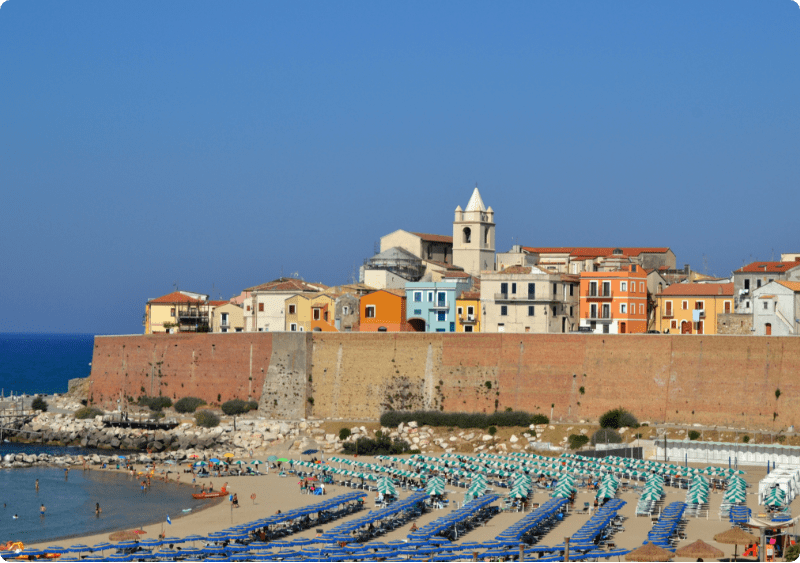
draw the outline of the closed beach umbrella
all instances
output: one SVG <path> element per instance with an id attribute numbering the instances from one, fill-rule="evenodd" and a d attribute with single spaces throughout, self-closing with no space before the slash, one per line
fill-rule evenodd
<path id="1" fill-rule="evenodd" d="M 632 551 L 625 555 L 625 561 L 640 561 L 644 562 L 659 561 L 668 561 L 674 558 L 674 553 L 666 549 L 656 546 L 651 542 L 648 543 Z"/>
<path id="2" fill-rule="evenodd" d="M 708 544 L 701 540 L 698 540 L 688 545 L 677 549 L 675 553 L 676 556 L 685 557 L 694 559 L 698 558 L 709 559 L 718 559 L 724 556 L 724 552 Z"/>

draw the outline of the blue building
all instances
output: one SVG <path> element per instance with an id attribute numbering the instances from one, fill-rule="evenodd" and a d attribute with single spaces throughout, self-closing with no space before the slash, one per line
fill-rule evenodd
<path id="1" fill-rule="evenodd" d="M 458 272 L 463 277 L 453 278 L 446 278 L 438 282 L 429 281 L 407 282 L 405 286 L 406 296 L 406 320 L 417 332 L 456 332 L 456 298 L 463 291 L 469 290 L 471 286 L 471 278 L 462 272 Z"/>

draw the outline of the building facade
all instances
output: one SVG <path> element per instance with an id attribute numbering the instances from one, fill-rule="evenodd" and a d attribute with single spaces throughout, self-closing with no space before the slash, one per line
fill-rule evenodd
<path id="1" fill-rule="evenodd" d="M 328 288 L 323 284 L 317 283 L 311 284 L 299 279 L 291 278 L 279 278 L 279 279 L 246 289 L 245 293 L 249 296 L 243 300 L 244 328 L 245 332 L 266 331 L 286 331 L 286 300 L 296 295 L 306 295 L 315 294 Z"/>
<path id="2" fill-rule="evenodd" d="M 185 291 L 177 291 L 160 297 L 148 300 L 145 310 L 144 322 L 145 334 L 151 334 L 181 332 L 207 332 L 211 331 L 210 317 L 213 307 L 208 300 L 208 295 Z"/>
<path id="3" fill-rule="evenodd" d="M 733 311 L 734 283 L 682 283 L 669 286 L 656 296 L 656 330 L 663 333 L 694 334 L 716 334 L 720 315 L 730 315 Z"/>
<path id="4" fill-rule="evenodd" d="M 484 272 L 481 278 L 481 307 L 483 332 L 548 333 L 563 333 L 576 331 L 579 311 L 579 277 L 547 272 L 535 266 L 512 266 L 498 272 Z"/>
<path id="5" fill-rule="evenodd" d="M 215 307 L 212 314 L 212 332 L 218 333 L 239 332 L 243 332 L 244 322 L 242 307 L 233 303 L 226 303 L 226 304 Z"/>
<path id="6" fill-rule="evenodd" d="M 406 321 L 406 303 L 405 290 L 397 289 L 383 289 L 360 297 L 360 313 L 359 332 L 406 332 L 412 330 Z"/>
<path id="7" fill-rule="evenodd" d="M 471 281 L 468 277 L 455 280 L 446 279 L 438 282 L 428 281 L 411 282 L 406 285 L 406 320 L 415 332 L 456 332 L 456 297 L 471 287 Z"/>
<path id="8" fill-rule="evenodd" d="M 481 332 L 481 314 L 480 291 L 464 291 L 456 298 L 456 332 Z"/>
<path id="9" fill-rule="evenodd" d="M 476 186 L 468 203 L 463 211 L 459 205 L 455 211 L 455 219 L 453 223 L 453 264 L 461 268 L 470 275 L 479 276 L 482 271 L 494 270 L 495 264 L 495 232 L 494 213 L 491 207 L 486 208 Z"/>
<path id="10" fill-rule="evenodd" d="M 759 288 L 772 282 L 781 280 L 788 281 L 800 281 L 800 261 L 757 261 L 749 264 L 733 272 L 735 312 L 739 314 L 753 314 L 753 305 L 752 292 Z"/>
<path id="11" fill-rule="evenodd" d="M 753 328 L 755 336 L 800 336 L 800 282 L 780 281 L 774 281 L 752 291 L 753 307 Z"/>
<path id="12" fill-rule="evenodd" d="M 608 334 L 645 333 L 648 329 L 647 322 L 648 294 L 647 289 L 647 272 L 639 265 L 633 264 L 621 270 L 605 272 L 582 272 L 580 276 L 580 326 L 593 332 Z"/>

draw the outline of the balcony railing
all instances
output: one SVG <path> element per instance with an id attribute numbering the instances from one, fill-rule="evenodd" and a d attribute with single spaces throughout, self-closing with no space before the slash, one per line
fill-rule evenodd
<path id="1" fill-rule="evenodd" d="M 586 313 L 583 317 L 584 319 L 598 321 L 612 321 L 613 315 L 609 312 L 600 311 L 592 312 L 591 311 Z"/>
<path id="2" fill-rule="evenodd" d="M 449 301 L 439 301 L 432 303 L 431 308 L 436 309 L 446 309 L 450 308 L 450 304 Z"/>
<path id="3" fill-rule="evenodd" d="M 614 298 L 610 289 L 604 291 L 602 288 L 594 289 L 590 287 L 589 291 L 584 295 L 584 297 L 596 299 L 609 299 Z"/>
<path id="4" fill-rule="evenodd" d="M 536 301 L 537 299 L 534 293 L 521 293 L 517 294 L 499 293 L 495 293 L 494 296 L 495 301 Z M 557 300 L 556 296 L 551 298 L 543 298 L 538 300 L 545 301 L 550 301 Z"/>
<path id="5" fill-rule="evenodd" d="M 459 321 L 463 324 L 473 324 L 477 322 L 475 315 L 467 315 L 465 316 L 459 316 Z"/>

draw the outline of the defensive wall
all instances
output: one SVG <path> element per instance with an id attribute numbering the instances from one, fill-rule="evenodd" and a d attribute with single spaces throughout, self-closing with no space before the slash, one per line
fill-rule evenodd
<path id="1" fill-rule="evenodd" d="M 291 419 L 307 416 L 354 420 L 375 419 L 387 409 L 434 409 L 487 412 L 509 408 L 543 413 L 556 420 L 595 420 L 608 409 L 623 405 L 642 420 L 686 424 L 721 425 L 778 430 L 800 422 L 800 338 L 785 337 L 658 335 L 368 333 L 259 333 L 155 335 L 95 338 L 90 393 L 93 402 L 111 407 L 118 398 L 143 395 L 198 396 L 213 404 L 235 398 L 258 400 L 263 416 Z"/>

